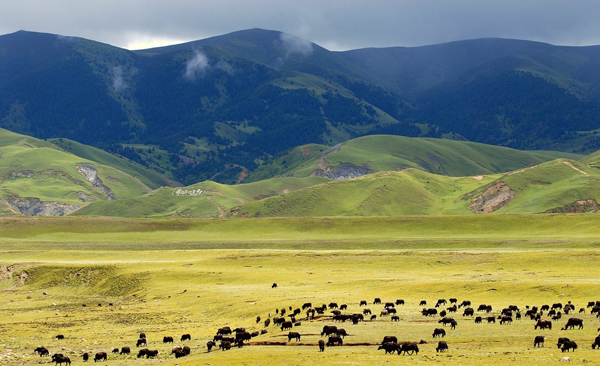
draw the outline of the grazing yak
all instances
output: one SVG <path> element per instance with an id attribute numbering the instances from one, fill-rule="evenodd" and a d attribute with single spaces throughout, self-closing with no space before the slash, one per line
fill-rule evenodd
<path id="1" fill-rule="evenodd" d="M 138 338 L 142 338 L 146 339 L 146 334 L 143 332 L 140 333 Z"/>
<path id="2" fill-rule="evenodd" d="M 89 360 L 89 352 L 88 354 L 87 352 L 82 355 L 82 359 L 85 363 L 86 362 Z"/>
<path id="3" fill-rule="evenodd" d="M 440 320 L 439 319 L 438 323 L 442 323 L 444 325 L 451 324 L 456 321 L 452 318 L 444 318 Z"/>
<path id="4" fill-rule="evenodd" d="M 396 305 L 404 305 L 405 303 L 406 302 L 402 299 L 397 299 L 395 302 Z"/>
<path id="5" fill-rule="evenodd" d="M 566 337 L 560 337 L 559 339 L 558 337 L 557 348 L 561 348 L 563 344 L 564 343 L 570 341 L 570 339 Z"/>
<path id="6" fill-rule="evenodd" d="M 486 319 L 488 324 L 491 323 L 495 323 L 496 318 L 493 316 L 488 317 Z"/>
<path id="7" fill-rule="evenodd" d="M 395 352 L 400 352 L 401 347 L 399 344 L 395 343 L 384 343 L 378 347 L 378 350 L 385 350 L 385 354 L 391 353 L 389 354 L 391 354 Z"/>
<path id="8" fill-rule="evenodd" d="M 394 322 L 399 322 L 399 316 L 394 315 L 394 316 L 391 317 L 391 321 Z"/>
<path id="9" fill-rule="evenodd" d="M 600 350 L 600 336 L 597 336 L 595 339 L 593 344 L 592 345 L 592 349 L 595 349 L 597 346 Z"/>
<path id="10" fill-rule="evenodd" d="M 374 300 L 374 304 L 381 304 L 381 299 L 379 298 L 375 298 Z"/>
<path id="11" fill-rule="evenodd" d="M 324 335 L 329 336 L 330 334 L 334 334 L 337 332 L 338 328 L 335 326 L 330 326 L 324 325 L 321 334 L 322 337 Z"/>
<path id="12" fill-rule="evenodd" d="M 473 316 L 474 314 L 474 309 L 469 307 L 470 308 L 466 308 L 463 313 L 463 316 Z"/>
<path id="13" fill-rule="evenodd" d="M 398 343 L 397 337 L 395 336 L 384 336 L 383 341 L 381 343 L 382 345 L 386 343 Z"/>
<path id="14" fill-rule="evenodd" d="M 66 365 L 71 365 L 71 361 L 69 357 L 65 356 L 62 354 L 56 354 L 52 356 L 52 362 L 55 362 L 55 365 L 62 365 L 63 363 Z"/>
<path id="15" fill-rule="evenodd" d="M 173 343 L 174 342 L 173 337 L 169 336 L 165 336 L 164 338 L 163 336 L 163 344 L 169 343 Z"/>
<path id="16" fill-rule="evenodd" d="M 216 346 L 216 343 L 213 341 L 208 341 L 206 345 L 208 350 L 208 352 L 210 352 L 212 348 Z"/>
<path id="17" fill-rule="evenodd" d="M 301 335 L 297 332 L 289 332 L 288 335 L 288 342 L 289 342 L 293 339 L 297 340 L 295 341 L 300 341 L 301 339 Z"/>
<path id="18" fill-rule="evenodd" d="M 544 336 L 536 336 L 534 340 L 534 344 L 533 347 L 542 347 L 544 346 L 544 342 L 545 338 Z"/>
<path id="19" fill-rule="evenodd" d="M 440 341 L 439 340 L 438 345 L 436 348 L 436 353 L 439 352 L 447 351 L 448 350 L 448 346 L 446 341 Z"/>
<path id="20" fill-rule="evenodd" d="M 113 354 L 115 354 L 119 353 L 119 349 L 118 348 L 114 348 L 112 351 Z"/>
<path id="21" fill-rule="evenodd" d="M 181 348 L 175 352 L 175 358 L 179 358 L 184 357 L 190 354 L 191 352 L 190 348 L 187 346 L 182 347 L 184 348 L 179 347 Z"/>
<path id="22" fill-rule="evenodd" d="M 482 318 L 481 316 L 478 316 L 476 317 L 474 322 L 477 324 L 481 324 L 483 319 Z"/>
<path id="23" fill-rule="evenodd" d="M 40 357 L 45 356 L 49 356 L 49 350 L 44 347 L 36 347 L 38 348 L 34 349 L 34 352 L 39 354 Z"/>
<path id="24" fill-rule="evenodd" d="M 583 320 L 579 318 L 569 318 L 565 326 L 562 328 L 560 329 L 563 330 L 574 329 L 575 326 L 578 326 L 578 329 L 583 329 Z"/>
<path id="25" fill-rule="evenodd" d="M 326 345 L 329 347 L 338 345 L 341 346 L 343 345 L 343 341 L 341 337 L 337 336 L 330 336 Z"/>
<path id="26" fill-rule="evenodd" d="M 143 346 L 141 345 L 147 346 L 147 342 L 146 338 L 139 338 L 136 343 L 136 347 L 138 347 Z"/>
<path id="27" fill-rule="evenodd" d="M 413 353 L 418 354 L 419 350 L 418 345 L 415 343 L 403 343 L 401 346 L 401 351 L 403 354 L 407 354 L 412 355 Z M 400 354 L 399 352 L 398 355 Z"/>
<path id="28" fill-rule="evenodd" d="M 549 320 L 538 320 L 534 327 L 534 329 L 537 329 L 538 327 L 541 329 L 547 329 L 551 330 L 552 328 L 552 322 Z"/>
<path id="29" fill-rule="evenodd" d="M 500 322 L 498 322 L 502 325 L 503 324 L 511 324 L 513 320 L 511 316 L 501 316 L 500 318 Z"/>
<path id="30" fill-rule="evenodd" d="M 322 352 L 325 350 L 325 342 L 323 340 L 319 340 L 318 345 L 319 347 L 319 351 Z"/>
<path id="31" fill-rule="evenodd" d="M 427 301 L 425 300 L 421 300 L 419 304 L 419 306 L 423 306 L 427 305 Z"/>
<path id="32" fill-rule="evenodd" d="M 222 341 L 220 345 L 218 346 L 223 350 L 221 351 L 230 350 L 231 348 L 232 343 L 229 341 Z"/>
<path id="33" fill-rule="evenodd" d="M 157 350 L 148 350 L 146 353 L 146 358 L 153 358 L 158 356 L 159 355 L 159 351 Z"/>
<path id="34" fill-rule="evenodd" d="M 252 334 L 248 332 L 244 331 L 245 332 L 240 332 L 236 333 L 235 340 L 236 341 L 240 340 L 244 341 L 251 340 L 252 336 Z"/>
<path id="35" fill-rule="evenodd" d="M 121 355 L 126 354 L 130 354 L 131 352 L 130 347 L 126 346 L 124 347 L 122 347 L 120 353 Z"/>
<path id="36" fill-rule="evenodd" d="M 562 344 L 561 352 L 569 352 L 570 350 L 571 349 L 572 349 L 574 353 L 575 351 L 578 347 L 575 341 L 567 341 Z"/>
<path id="37" fill-rule="evenodd" d="M 458 308 L 463 307 L 467 307 L 471 306 L 471 301 L 467 300 L 464 300 L 460 305 L 459 303 Z"/>
<path id="38" fill-rule="evenodd" d="M 341 337 L 344 338 L 348 335 L 346 331 L 344 330 L 346 329 L 340 328 L 339 328 L 336 333 L 336 335 Z"/>
<path id="39" fill-rule="evenodd" d="M 430 309 L 424 308 L 423 309 L 421 312 L 423 316 L 434 316 L 438 314 L 437 309 L 433 308 L 428 308 Z"/>
<path id="40" fill-rule="evenodd" d="M 64 340 L 65 337 L 63 336 L 65 335 L 59 334 L 54 337 L 58 340 Z"/>
<path id="41" fill-rule="evenodd" d="M 101 361 L 107 361 L 107 353 L 105 352 L 99 352 L 95 354 L 94 358 L 94 362 Z"/>
<path id="42" fill-rule="evenodd" d="M 294 324 L 290 321 L 286 321 L 282 323 L 281 328 L 282 331 L 292 329 L 293 325 Z"/>
<path id="43" fill-rule="evenodd" d="M 367 306 L 367 302 L 366 300 L 361 300 L 360 303 L 359 307 L 360 306 Z"/>
<path id="44" fill-rule="evenodd" d="M 433 334 L 433 338 L 437 337 L 441 337 L 443 338 L 446 334 L 445 330 L 442 328 L 435 328 Z"/>
<path id="45" fill-rule="evenodd" d="M 232 333 L 232 332 L 231 328 L 227 326 L 228 327 L 219 328 L 217 332 L 217 335 L 227 335 Z"/>
<path id="46" fill-rule="evenodd" d="M 183 334 L 180 339 L 180 341 L 184 341 L 189 340 L 191 341 L 191 335 L 189 334 Z"/>

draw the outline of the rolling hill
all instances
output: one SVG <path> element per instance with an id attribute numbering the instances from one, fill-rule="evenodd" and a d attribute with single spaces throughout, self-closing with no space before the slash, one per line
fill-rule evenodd
<path id="1" fill-rule="evenodd" d="M 304 177 L 311 175 L 325 176 L 334 179 L 350 178 L 375 172 L 388 171 L 395 171 L 411 168 L 421 169 L 432 173 L 451 176 L 465 176 L 500 173 L 532 166 L 561 157 L 565 158 L 580 159 L 581 155 L 552 151 L 525 151 L 484 144 L 444 139 L 418 138 L 384 135 L 371 135 L 350 140 L 332 148 L 322 145 L 308 145 L 295 148 L 289 153 L 260 167 L 250 175 L 249 180 L 257 180 L 276 175 Z"/>
<path id="2" fill-rule="evenodd" d="M 433 174 L 417 169 L 411 168 L 398 172 L 380 172 L 348 180 L 328 182 L 282 195 L 247 203 L 233 210 L 233 215 L 248 217 L 281 216 L 319 217 L 330 216 L 380 216 L 470 214 L 500 213 L 513 214 L 555 212 L 600 212 L 600 182 L 600 170 L 577 161 L 565 159 L 558 159 L 502 174 L 482 175 L 467 177 L 451 177 Z"/>
<path id="3" fill-rule="evenodd" d="M 234 185 L 225 185 L 210 181 L 203 182 L 195 185 L 178 188 L 160 188 L 141 196 L 112 202 L 100 201 L 92 203 L 72 214 L 78 216 L 93 215 L 97 216 L 136 217 L 153 217 L 221 218 L 228 215 L 231 209 L 244 203 L 286 193 L 328 181 L 327 178 L 311 177 L 309 178 L 275 178 L 253 183 Z"/>
<path id="4" fill-rule="evenodd" d="M 150 188 L 137 178 L 116 168 L 71 154 L 51 143 L 0 129 L 0 215 L 65 215 L 73 212 L 89 202 L 100 201 L 112 201 L 141 195 L 150 191 Z"/>
<path id="5" fill-rule="evenodd" d="M 497 39 L 470 40 L 422 47 L 400 47 L 333 52 L 308 41 L 276 31 L 250 29 L 188 43 L 146 50 L 130 51 L 86 39 L 23 31 L 0 37 L 0 127 L 41 138 L 64 138 L 91 145 L 120 155 L 187 185 L 210 179 L 225 183 L 237 183 L 265 162 L 281 156 L 297 146 L 311 144 L 332 146 L 361 136 L 379 134 L 430 137 L 451 136 L 477 142 L 523 149 L 544 149 L 590 153 L 600 148 L 600 71 L 600 47 L 563 47 L 528 41 Z"/>

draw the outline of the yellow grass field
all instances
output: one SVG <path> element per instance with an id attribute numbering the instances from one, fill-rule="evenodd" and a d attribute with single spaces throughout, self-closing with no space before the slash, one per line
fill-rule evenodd
<path id="1" fill-rule="evenodd" d="M 97 244 L 79 229 L 102 231 L 102 219 L 95 227 L 87 220 L 62 221 L 68 229 L 57 230 L 55 221 L 38 221 L 36 225 L 54 234 L 31 234 L 19 229 L 30 228 L 31 222 L 0 221 L 0 327 L 0 365 L 36 365 L 50 363 L 49 357 L 40 358 L 32 349 L 41 346 L 70 357 L 74 364 L 82 364 L 81 353 L 108 352 L 108 365 L 308 365 L 323 364 L 344 365 L 425 364 L 456 365 L 540 365 L 556 363 L 567 354 L 574 364 L 600 364 L 600 350 L 591 350 L 600 322 L 586 307 L 588 301 L 600 300 L 600 274 L 598 238 L 589 227 L 596 218 L 583 217 L 577 229 L 587 235 L 568 241 L 569 231 L 564 229 L 558 242 L 533 239 L 524 240 L 517 227 L 502 234 L 482 233 L 471 220 L 468 225 L 456 217 L 455 237 L 461 236 L 459 227 L 472 226 L 473 230 L 452 246 L 435 245 L 448 223 L 431 219 L 429 230 L 414 241 L 415 232 L 405 236 L 401 232 L 389 246 L 389 232 L 373 233 L 359 245 L 356 241 L 318 248 L 319 231 L 329 244 L 333 240 L 323 228 L 311 232 L 305 249 L 292 230 L 265 232 L 270 241 L 279 236 L 291 241 L 291 245 L 237 248 L 231 243 L 236 237 L 240 242 L 259 234 L 241 229 L 223 232 L 221 242 L 213 236 L 206 248 L 191 249 L 182 243 L 191 232 L 173 229 L 188 221 L 166 221 L 158 246 L 150 239 L 107 242 L 107 234 L 98 234 Z M 507 305 L 525 306 L 573 302 L 577 311 L 554 322 L 552 330 L 534 330 L 535 322 L 525 317 L 508 325 L 475 323 L 473 317 L 462 317 L 462 308 L 453 316 L 459 323 L 454 331 L 437 323 L 440 317 L 422 317 L 419 302 L 427 299 L 427 307 L 434 307 L 437 299 L 470 300 L 475 310 L 479 304 L 492 304 L 494 317 Z M 359 302 L 366 299 L 376 321 L 334 323 L 328 315 L 307 322 L 304 310 L 298 318 L 302 325 L 291 330 L 302 334 L 301 342 L 287 342 L 288 331 L 254 321 L 258 315 L 264 320 L 278 309 L 300 308 L 307 301 L 315 306 L 332 302 L 349 305 L 342 313 L 362 312 Z M 253 338 L 245 348 L 206 353 L 206 343 L 222 326 L 243 327 L 250 331 L 266 329 L 269 333 Z M 425 341 L 417 355 L 387 355 L 376 347 L 386 335 L 395 335 L 402 341 Z M 328 347 L 321 354 L 317 346 L 323 325 L 335 325 L 349 332 L 342 347 Z M 161 351 L 158 359 L 137 359 L 136 341 L 141 330 L 148 335 L 148 348 Z M 402 298 L 406 304 L 397 306 L 400 322 L 390 322 L 390 316 L 379 317 L 384 305 L 372 304 L 376 296 L 389 303 Z M 171 344 L 163 345 L 162 336 L 174 336 L 176 345 L 189 345 L 192 354 L 179 360 L 170 354 Z M 438 340 L 432 338 L 433 328 L 445 328 L 449 351 L 442 354 L 435 351 Z M 569 337 L 580 346 L 575 352 L 563 353 L 556 347 L 557 337 Z M 560 330 L 570 316 L 584 319 L 584 330 Z M 112 348 L 131 347 L 132 355 L 112 355 Z M 545 348 L 533 348 L 534 336 L 546 336 Z M 349 222 L 345 219 L 329 223 L 330 234 Z M 533 226 L 544 220 L 540 215 L 522 218 Z M 248 221 L 225 221 L 221 225 L 248 225 Z M 179 342 L 180 335 L 190 332 L 192 341 Z M 519 246 L 508 245 L 514 233 Z M 156 222 L 138 221 L 138 228 Z M 65 340 L 55 340 L 56 334 L 64 334 Z M 172 246 L 165 237 L 170 230 Z M 479 246 L 477 236 L 486 238 Z M 547 220 L 564 220 L 554 215 Z M 453 243 L 450 231 L 446 242 Z M 576 314 L 583 306 L 586 314 Z M 490 316 L 476 311 L 475 316 Z M 353 221 L 360 226 L 366 221 Z M 130 231 L 138 230 L 131 224 Z"/>

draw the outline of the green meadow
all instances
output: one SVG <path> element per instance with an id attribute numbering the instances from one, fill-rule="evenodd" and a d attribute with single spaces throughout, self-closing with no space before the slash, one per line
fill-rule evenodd
<path id="1" fill-rule="evenodd" d="M 568 354 L 575 365 L 600 363 L 600 351 L 591 349 L 600 321 L 589 311 L 571 316 L 584 318 L 584 330 L 560 330 L 571 314 L 553 322 L 552 330 L 535 330 L 532 319 L 515 320 L 511 325 L 475 324 L 472 317 L 462 317 L 462 307 L 453 317 L 459 322 L 455 331 L 446 327 L 449 352 L 441 354 L 434 351 L 438 340 L 431 337 L 440 317 L 422 317 L 419 302 L 427 299 L 427 307 L 433 307 L 437 299 L 470 300 L 475 310 L 479 304 L 492 304 L 494 317 L 507 305 L 525 306 L 573 302 L 577 311 L 589 301 L 600 300 L 600 234 L 597 215 L 554 215 L 437 216 L 334 218 L 283 218 L 204 220 L 176 219 L 125 219 L 90 217 L 52 218 L 0 218 L 0 365 L 36 365 L 50 361 L 33 353 L 33 348 L 44 345 L 53 353 L 63 353 L 80 365 L 82 352 L 109 352 L 107 364 L 120 365 L 256 365 L 365 364 L 536 365 L 556 362 L 565 355 L 556 348 L 557 337 L 569 337 L 580 345 L 576 352 Z M 362 312 L 361 299 L 378 319 L 357 324 L 333 322 L 327 315 L 307 322 L 304 311 L 298 318 L 302 324 L 292 330 L 301 333 L 301 342 L 287 342 L 287 332 L 255 321 L 258 315 L 264 320 L 278 309 L 300 308 L 304 302 L 348 304 L 347 313 Z M 268 333 L 254 338 L 244 348 L 206 353 L 206 343 L 221 326 L 243 327 L 250 331 L 267 329 Z M 386 355 L 376 347 L 386 335 L 394 335 L 403 341 L 424 341 L 417 356 Z M 323 325 L 337 325 L 349 332 L 342 347 L 329 347 L 321 354 L 317 345 Z M 135 343 L 140 331 L 147 333 L 150 349 L 160 350 L 159 359 L 137 359 Z M 400 322 L 391 322 L 389 316 L 379 316 L 383 306 L 372 304 L 375 296 L 386 302 L 404 298 L 406 305 L 397 306 Z M 191 346 L 191 355 L 176 360 L 161 338 L 173 335 L 176 344 Z M 112 355 L 112 348 L 131 346 L 133 355 Z M 544 348 L 533 348 L 533 338 L 539 334 L 547 337 Z M 190 333 L 193 340 L 179 343 L 180 335 Z M 53 339 L 58 334 L 64 334 L 65 340 Z"/>

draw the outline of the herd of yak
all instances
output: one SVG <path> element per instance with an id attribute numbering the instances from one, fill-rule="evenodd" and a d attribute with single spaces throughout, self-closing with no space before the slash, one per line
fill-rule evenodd
<path id="1" fill-rule="evenodd" d="M 535 321 L 534 329 L 552 329 L 552 322 L 561 320 L 562 316 L 574 313 L 576 308 L 570 301 L 566 304 L 556 303 L 552 305 L 528 306 L 521 310 L 516 304 L 503 308 L 497 316 L 475 316 L 476 312 L 489 315 L 493 310 L 491 305 L 481 304 L 475 309 L 467 299 L 459 303 L 455 297 L 447 300 L 438 299 L 434 307 L 428 307 L 425 299 L 418 304 L 423 307 L 421 314 L 426 317 L 440 317 L 439 324 L 455 329 L 458 323 L 452 316 L 462 310 L 462 317 L 474 317 L 474 323 L 491 323 L 510 324 L 525 317 Z M 290 307 L 275 310 L 275 314 L 269 313 L 264 322 L 259 315 L 256 319 L 256 324 L 262 323 L 266 329 L 272 324 L 282 331 L 290 331 L 287 335 L 288 342 L 301 341 L 301 333 L 291 330 L 302 325 L 301 320 L 311 321 L 316 319 L 341 323 L 348 321 L 354 324 L 364 321 L 377 319 L 377 315 L 372 313 L 369 308 L 361 308 L 369 304 L 363 299 L 359 305 L 362 311 L 355 313 L 342 313 L 347 309 L 347 305 L 333 302 L 314 307 L 311 303 L 304 303 L 301 308 Z M 215 336 L 206 344 L 208 353 L 215 347 L 224 351 L 236 347 L 241 348 L 252 339 L 262 334 L 266 334 L 268 330 L 249 332 L 244 328 L 233 328 L 227 326 L 218 329 Z M 423 340 L 416 342 L 399 341 L 396 336 L 385 335 L 377 350 L 384 350 L 386 354 L 411 355 L 419 353 L 419 344 L 428 343 Z M 346 330 L 335 325 L 323 325 L 321 336 L 326 336 L 326 341 L 322 339 L 318 341 L 318 347 L 321 352 L 327 347 L 342 346 L 347 335 Z M 382 306 L 378 317 L 383 318 L 389 315 L 392 322 L 399 321 L 396 307 L 404 305 L 404 300 L 399 299 L 394 302 L 382 302 L 380 298 L 375 298 L 373 304 Z M 140 332 L 136 345 L 138 349 L 137 358 L 155 358 L 159 356 L 159 351 L 140 347 L 147 346 L 146 334 Z M 557 347 L 563 352 L 575 351 L 578 347 L 575 341 L 566 337 L 559 337 Z M 583 318 L 569 317 L 562 329 L 583 329 Z M 586 308 L 580 308 L 578 313 L 585 313 L 587 309 L 600 319 L 600 301 L 589 301 Z M 60 352 L 51 356 L 52 361 L 57 365 L 71 365 L 71 359 Z M 171 352 L 176 358 L 188 356 L 191 352 L 188 346 L 173 346 Z M 446 336 L 446 330 L 442 327 L 433 329 L 432 338 L 442 338 Z M 120 349 L 115 347 L 111 353 L 125 355 L 131 354 L 131 348 L 126 346 Z M 107 352 L 97 352 L 92 358 L 95 362 L 108 360 Z M 439 340 L 435 352 L 443 352 L 449 349 L 447 341 Z M 543 347 L 545 338 L 542 334 L 534 338 L 533 347 Z M 33 351 L 42 356 L 50 356 L 49 350 L 44 347 L 38 347 Z M 600 349 L 600 336 L 597 336 L 591 347 Z M 185 334 L 180 337 L 181 342 L 192 340 L 190 334 Z M 163 344 L 174 343 L 173 337 L 163 337 Z M 88 361 L 92 356 L 88 352 L 81 355 L 82 361 Z M 64 335 L 57 335 L 56 340 L 64 339 Z"/>

